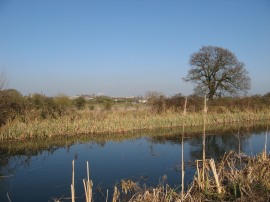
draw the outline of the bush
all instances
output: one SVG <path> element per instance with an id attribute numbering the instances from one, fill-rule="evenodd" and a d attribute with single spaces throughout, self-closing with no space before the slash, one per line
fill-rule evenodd
<path id="1" fill-rule="evenodd" d="M 23 112 L 25 105 L 25 100 L 21 93 L 18 91 L 13 89 L 10 89 L 6 90 L 0 91 L 0 126 L 6 124 L 9 119 L 12 120 L 19 114 L 20 114 Z"/>
<path id="2" fill-rule="evenodd" d="M 92 112 L 95 108 L 95 106 L 93 105 L 89 105 L 89 108 Z"/>
<path id="3" fill-rule="evenodd" d="M 70 108 L 72 103 L 71 102 L 71 101 L 68 96 L 67 96 L 63 94 L 59 94 L 59 95 L 54 97 L 53 99 L 55 103 L 59 108 L 61 113 L 61 115 L 65 112 Z"/>
<path id="4" fill-rule="evenodd" d="M 113 103 L 111 101 L 107 100 L 105 101 L 104 101 L 103 105 L 105 110 L 111 110 L 113 105 Z"/>
<path id="5" fill-rule="evenodd" d="M 50 118 L 55 118 L 60 115 L 61 115 L 61 107 L 56 103 L 55 103 L 53 98 L 51 97 L 47 97 L 44 95 L 37 93 L 27 97 L 26 102 L 26 112 L 28 112 L 28 113 L 34 110 L 36 118 L 43 118 L 41 119 Z"/>
<path id="6" fill-rule="evenodd" d="M 85 98 L 81 96 L 73 100 L 73 105 L 79 110 L 81 110 L 85 108 L 86 102 Z"/>
<path id="7" fill-rule="evenodd" d="M 180 94 L 167 98 L 163 96 L 157 97 L 152 97 L 148 99 L 148 103 L 150 106 L 153 112 L 160 113 L 167 110 L 171 110 L 177 112 L 183 112 L 184 109 L 185 97 Z M 185 109 L 189 112 L 197 112 L 202 111 L 204 105 L 203 104 L 204 98 L 196 96 L 189 96 L 187 102 L 187 109 Z"/>

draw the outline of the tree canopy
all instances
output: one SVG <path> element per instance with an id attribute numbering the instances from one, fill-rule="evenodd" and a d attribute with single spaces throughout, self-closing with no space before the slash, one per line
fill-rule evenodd
<path id="1" fill-rule="evenodd" d="M 188 72 L 187 76 L 183 80 L 188 81 L 195 83 L 194 93 L 198 95 L 207 95 L 209 99 L 213 99 L 215 97 L 220 97 L 226 95 L 237 95 L 241 93 L 246 93 L 250 88 L 250 78 L 243 62 L 238 61 L 237 57 L 230 51 L 226 49 L 220 47 L 210 46 L 203 46 L 199 51 L 192 54 L 189 61 L 191 68 Z"/>

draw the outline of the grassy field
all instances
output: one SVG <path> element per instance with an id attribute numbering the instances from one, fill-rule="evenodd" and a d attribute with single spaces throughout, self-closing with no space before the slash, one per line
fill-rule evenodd
<path id="1" fill-rule="evenodd" d="M 9 140 L 19 140 L 35 138 L 47 138 L 59 136 L 73 136 L 85 134 L 91 135 L 108 134 L 118 134 L 131 131 L 135 131 L 147 129 L 166 128 L 177 127 L 185 125 L 186 126 L 198 126 L 203 125 L 204 121 L 206 125 L 215 125 L 225 123 L 225 124 L 246 122 L 262 120 L 270 120 L 270 110 L 266 109 L 254 112 L 245 111 L 216 113 L 218 112 L 210 112 L 206 114 L 202 112 L 197 112 L 184 114 L 168 110 L 162 113 L 153 113 L 149 110 L 102 110 L 104 111 L 87 109 L 74 112 L 74 113 L 61 116 L 61 117 L 41 119 L 31 119 L 31 121 L 26 121 L 19 118 L 12 120 L 0 128 L 0 141 Z"/>

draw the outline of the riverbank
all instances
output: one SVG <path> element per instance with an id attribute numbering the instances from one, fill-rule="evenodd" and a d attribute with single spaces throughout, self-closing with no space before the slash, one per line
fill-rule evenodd
<path id="1" fill-rule="evenodd" d="M 0 141 L 9 140 L 19 140 L 37 138 L 48 138 L 60 136 L 75 136 L 85 134 L 93 135 L 106 134 L 118 134 L 131 131 L 136 131 L 148 129 L 167 128 L 179 127 L 184 125 L 187 126 L 199 126 L 204 124 L 209 125 L 225 124 L 251 122 L 261 120 L 270 120 L 270 110 L 265 109 L 263 110 L 254 112 L 244 111 L 219 113 L 215 112 L 210 112 L 206 114 L 201 112 L 191 113 L 184 114 L 170 111 L 166 111 L 162 113 L 153 113 L 147 110 L 119 111 L 94 111 L 88 110 L 78 111 L 73 114 L 66 115 L 52 119 L 38 119 L 27 122 L 18 118 L 2 126 L 0 130 Z"/>
<path id="2" fill-rule="evenodd" d="M 217 162 L 213 159 L 196 160 L 197 170 L 192 181 L 186 190 L 183 186 L 184 184 L 184 163 L 182 166 L 182 185 L 172 188 L 166 183 L 167 176 L 163 176 L 160 181 L 159 185 L 156 187 L 147 187 L 131 180 L 122 180 L 114 186 L 114 190 L 110 201 L 114 202 L 119 201 L 139 202 L 142 201 L 167 202 L 177 201 L 179 202 L 190 201 L 252 201 L 265 202 L 270 200 L 270 154 L 267 154 L 266 146 L 263 152 L 255 156 L 248 156 L 239 152 L 230 151 L 224 154 L 220 161 Z M 87 161 L 87 179 L 83 180 L 86 202 L 92 201 L 93 193 L 93 183 L 89 176 L 89 166 Z M 71 201 L 75 201 L 74 166 L 74 160 L 72 163 L 72 168 Z M 107 194 L 106 201 L 108 201 L 108 189 Z"/>
<path id="3" fill-rule="evenodd" d="M 105 145 L 108 141 L 119 142 L 145 137 L 146 136 L 151 138 L 153 142 L 165 142 L 169 140 L 173 142 L 181 144 L 181 139 L 182 131 L 182 127 L 174 127 L 172 128 L 161 128 L 145 130 L 137 131 L 132 131 L 124 133 L 106 134 L 101 134 L 97 135 L 93 134 L 88 134 L 68 136 L 54 136 L 50 138 L 40 138 L 24 139 L 22 144 L 22 141 L 10 140 L 2 141 L 2 144 L 0 144 L 0 151 L 4 154 L 17 155 L 18 153 L 24 155 L 29 155 L 33 154 L 38 153 L 44 150 L 48 150 L 49 151 L 61 147 L 68 147 L 74 144 L 79 143 L 83 144 L 90 141 L 95 143 L 98 145 Z M 238 123 L 228 124 L 223 124 L 213 125 L 205 130 L 207 134 L 217 134 L 221 135 L 234 134 L 238 134 L 240 130 L 246 134 L 256 133 L 265 129 L 269 125 L 269 121 L 254 121 L 256 122 L 243 123 L 242 122 L 240 126 Z M 203 130 L 203 126 L 195 126 L 191 127 L 185 127 L 185 138 L 191 138 L 195 136 L 201 136 Z"/>
<path id="4" fill-rule="evenodd" d="M 160 199 L 170 197 L 171 193 L 178 197 L 175 201 L 181 199 L 181 154 L 184 154 L 185 172 L 185 194 L 196 175 L 196 159 L 202 159 L 204 127 L 199 126 L 190 128 L 185 127 L 183 140 L 183 128 L 168 128 L 152 130 L 146 130 L 132 133 L 89 135 L 83 135 L 66 137 L 62 136 L 53 138 L 37 139 L 39 138 L 21 141 L 10 141 L 1 143 L 2 152 L 2 174 L 6 176 L 13 175 L 2 189 L 2 198 L 6 199 L 7 191 L 12 201 L 35 199 L 35 201 L 58 201 L 70 201 L 71 165 L 72 158 L 75 162 L 75 177 L 76 201 L 85 201 L 83 185 L 82 180 L 87 176 L 85 162 L 89 161 L 91 178 L 94 184 L 93 191 L 93 199 L 99 201 L 106 201 L 106 194 L 108 189 L 108 202 L 112 199 L 115 183 L 119 192 L 121 201 L 128 201 L 131 197 L 144 194 L 151 199 L 151 195 Z M 246 125 L 228 124 L 225 129 L 223 124 L 205 128 L 206 137 L 205 141 L 206 161 L 209 167 L 209 159 L 214 158 L 218 169 L 218 163 L 226 151 L 235 150 L 238 155 L 240 150 L 250 155 L 258 154 L 264 147 L 268 122 L 258 122 L 262 125 L 251 125 L 256 122 L 250 122 Z M 128 191 L 126 197 L 122 192 L 122 184 L 127 188 L 135 183 L 140 189 Z M 159 180 L 164 175 L 168 176 L 163 185 L 159 187 Z M 45 180 L 42 185 L 43 189 L 38 186 L 39 176 L 43 176 Z M 216 194 L 215 182 L 211 182 L 209 190 Z M 244 167 L 246 156 L 241 154 L 241 162 Z M 184 145 L 184 152 L 181 153 L 181 145 Z M 267 146 L 268 153 L 270 147 L 269 142 Z M 34 194 L 26 192 L 30 189 Z M 154 130 L 160 133 L 152 134 Z M 198 167 L 202 169 L 202 163 Z M 167 183 L 171 188 L 165 186 Z M 47 190 L 45 194 L 42 190 Z M 27 183 L 23 183 L 25 179 Z"/>
<path id="5" fill-rule="evenodd" d="M 180 192 L 181 187 L 171 188 L 163 183 L 157 187 L 153 188 L 142 188 L 136 183 L 129 180 L 123 181 L 116 187 L 113 196 L 114 197 L 112 201 L 116 201 L 120 198 L 126 199 L 123 201 L 157 201 L 155 202 L 164 201 L 162 202 L 181 201 L 259 201 L 264 202 L 270 200 L 270 155 L 264 152 L 254 157 L 247 156 L 243 154 L 239 154 L 234 152 L 227 152 L 217 165 L 212 159 L 206 161 L 204 176 L 202 176 L 202 168 L 198 168 L 198 172 L 195 174 L 194 179 L 187 190 L 184 192 Z"/>

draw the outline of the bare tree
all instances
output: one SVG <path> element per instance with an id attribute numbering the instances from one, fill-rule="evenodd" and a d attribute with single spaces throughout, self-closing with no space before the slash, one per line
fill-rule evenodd
<path id="1" fill-rule="evenodd" d="M 202 95 L 206 94 L 209 99 L 226 95 L 236 95 L 240 93 L 246 93 L 250 88 L 250 78 L 246 69 L 244 63 L 238 61 L 237 57 L 233 53 L 226 49 L 220 47 L 208 46 L 203 46 L 199 51 L 192 54 L 190 60 L 191 69 L 189 70 L 187 76 L 183 79 L 186 81 L 190 81 L 196 84 L 194 91 L 197 95 Z"/>
<path id="2" fill-rule="evenodd" d="M 7 78 L 4 70 L 0 72 L 0 91 L 4 89 L 6 87 L 7 83 Z"/>

